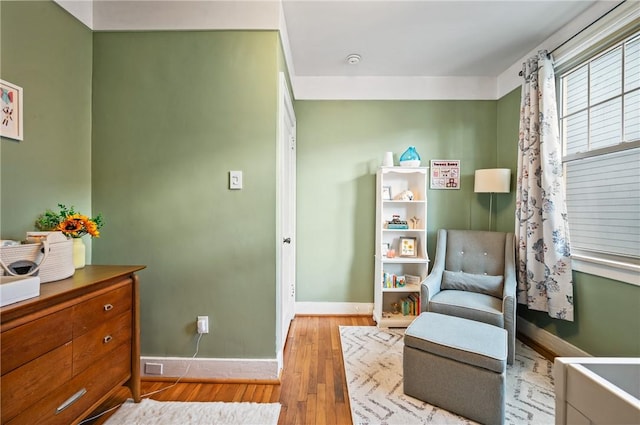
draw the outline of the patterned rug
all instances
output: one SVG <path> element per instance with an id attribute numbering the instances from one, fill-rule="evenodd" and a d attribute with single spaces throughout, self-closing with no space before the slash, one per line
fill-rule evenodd
<path id="1" fill-rule="evenodd" d="M 277 425 L 281 407 L 279 403 L 236 403 L 214 402 L 163 402 L 147 399 L 143 399 L 140 403 L 126 402 L 119 408 L 113 416 L 109 418 L 105 425 L 238 425 Z"/>
<path id="2" fill-rule="evenodd" d="M 402 355 L 404 330 L 396 329 L 381 329 L 371 326 L 341 326 L 340 331 L 344 363 L 350 401 L 353 424 L 407 425 L 420 424 L 475 424 L 475 422 L 442 409 L 403 394 L 402 377 Z M 516 356 L 514 364 L 507 367 L 506 409 L 506 424 L 519 425 L 524 424 L 541 425 L 554 423 L 555 400 L 552 373 L 553 364 L 519 341 L 516 341 Z"/>

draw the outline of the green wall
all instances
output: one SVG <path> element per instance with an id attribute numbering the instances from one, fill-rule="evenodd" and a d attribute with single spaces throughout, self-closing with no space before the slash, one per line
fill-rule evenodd
<path id="1" fill-rule="evenodd" d="M 278 32 L 205 31 L 201 32 L 145 32 L 101 33 L 94 34 L 93 167 L 93 200 L 95 209 L 103 212 L 109 223 L 94 251 L 95 262 L 145 264 L 148 268 L 141 273 L 141 306 L 142 352 L 146 355 L 190 355 L 194 350 L 196 315 L 209 315 L 210 333 L 200 344 L 201 357 L 275 358 L 275 188 L 278 44 Z M 228 170 L 243 170 L 244 189 L 237 191 L 228 190 Z"/>
<path id="2" fill-rule="evenodd" d="M 96 263 L 144 264 L 149 267 L 141 273 L 142 354 L 180 356 L 193 354 L 196 315 L 210 315 L 210 334 L 201 341 L 200 354 L 205 357 L 275 358 L 275 169 L 277 77 L 282 55 L 277 32 L 195 32 L 93 33 L 52 1 L 16 2 L 1 1 L 0 5 L 1 23 L 1 78 L 25 88 L 25 141 L 1 140 L 1 238 L 22 238 L 40 212 L 61 202 L 85 212 L 103 212 L 107 223 L 88 255 Z M 243 170 L 245 187 L 242 191 L 227 191 L 229 170 Z"/>
<path id="3" fill-rule="evenodd" d="M 601 277 L 574 271 L 573 275 L 574 285 L 574 299 L 575 317 L 573 322 L 552 319 L 544 312 L 529 310 L 523 305 L 518 306 L 519 316 L 595 356 L 640 356 L 640 287 Z M 519 88 L 498 100 L 498 164 L 511 169 L 514 174 L 517 166 L 517 149 L 520 97 Z M 505 231 L 513 231 L 515 223 L 515 193 L 500 195 L 498 222 L 499 229 Z"/>
<path id="4" fill-rule="evenodd" d="M 496 220 L 495 230 L 509 232 L 514 232 L 515 228 L 515 197 L 517 166 L 519 123 L 519 115 L 521 95 L 521 89 L 517 88 L 509 94 L 498 100 L 497 105 L 497 160 L 496 167 L 501 168 L 509 168 L 511 171 L 511 184 L 509 193 L 505 193 L 495 194 Z"/>
<path id="5" fill-rule="evenodd" d="M 373 302 L 375 191 L 375 173 L 386 151 L 394 151 L 396 160 L 408 146 L 415 145 L 425 166 L 432 159 L 461 159 L 462 181 L 460 190 L 428 190 L 428 251 L 432 257 L 435 250 L 435 234 L 438 228 L 463 228 L 486 229 L 488 225 L 488 196 L 473 194 L 473 176 L 475 169 L 496 166 L 496 101 L 295 101 L 298 126 L 297 174 L 298 184 L 298 202 L 297 301 L 322 302 Z"/>
<path id="6" fill-rule="evenodd" d="M 2 239 L 23 239 L 27 231 L 35 230 L 33 224 L 37 216 L 48 208 L 56 209 L 58 203 L 73 205 L 81 212 L 91 215 L 91 110 L 92 32 L 54 3 L 49 1 L 27 1 L 15 2 L 2 0 L 0 4 L 0 78 L 22 87 L 24 91 L 24 141 L 3 138 L 0 142 L 0 230 Z"/>

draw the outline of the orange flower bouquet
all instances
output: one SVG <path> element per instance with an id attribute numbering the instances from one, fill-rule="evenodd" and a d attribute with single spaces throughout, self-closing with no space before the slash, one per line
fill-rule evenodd
<path id="1" fill-rule="evenodd" d="M 60 231 L 68 237 L 75 238 L 79 238 L 87 234 L 93 237 L 99 237 L 100 233 L 99 229 L 103 226 L 104 222 L 101 213 L 94 218 L 90 218 L 75 211 L 73 205 L 69 208 L 62 204 L 58 204 L 60 210 L 59 214 L 49 209 L 39 216 L 35 223 L 37 229 L 44 231 Z"/>

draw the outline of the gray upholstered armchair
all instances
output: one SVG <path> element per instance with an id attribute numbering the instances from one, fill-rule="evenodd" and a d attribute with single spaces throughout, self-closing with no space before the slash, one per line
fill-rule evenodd
<path id="1" fill-rule="evenodd" d="M 508 363 L 512 365 L 515 357 L 515 338 L 516 288 L 514 234 L 501 232 L 439 229 L 437 236 L 437 244 L 434 264 L 431 272 L 421 284 L 422 310 L 465 318 L 491 324 L 505 329 L 508 333 Z"/>

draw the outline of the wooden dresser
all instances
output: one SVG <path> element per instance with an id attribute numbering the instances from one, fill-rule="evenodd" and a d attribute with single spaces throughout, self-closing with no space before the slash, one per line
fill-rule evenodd
<path id="1" fill-rule="evenodd" d="M 40 296 L 1 308 L 0 363 L 1 372 L 0 415 L 2 424 L 77 424 L 122 385 L 128 385 L 135 401 L 140 401 L 139 328 L 139 286 L 137 272 L 145 266 L 109 266 L 91 265 L 80 269 L 70 278 L 41 285 Z"/>

